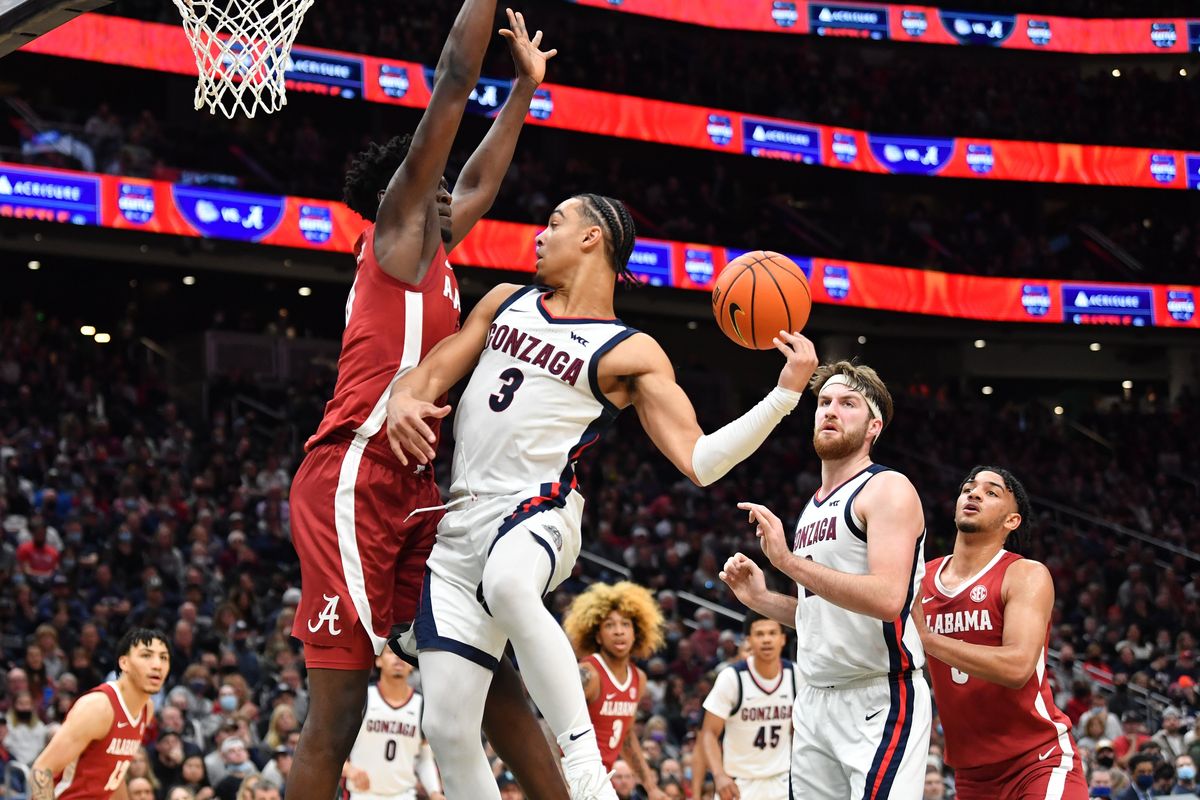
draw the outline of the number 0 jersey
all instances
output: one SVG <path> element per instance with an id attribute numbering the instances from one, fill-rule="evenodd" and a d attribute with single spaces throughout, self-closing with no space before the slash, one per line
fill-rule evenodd
<path id="1" fill-rule="evenodd" d="M 423 697 L 414 690 L 407 702 L 395 707 L 382 696 L 377 685 L 372 685 L 368 691 L 366 711 L 360 730 L 349 758 L 351 764 L 368 772 L 371 786 L 367 792 L 356 792 L 351 786 L 351 800 L 370 800 L 374 798 L 400 798 L 407 800 L 414 798 L 417 781 L 414 767 L 422 742 L 420 724 L 423 705 Z"/>
<path id="2" fill-rule="evenodd" d="M 516 291 L 496 312 L 478 363 L 455 413 L 455 448 L 451 495 L 504 496 L 522 494 L 560 504 L 576 486 L 574 464 L 586 448 L 596 443 L 620 411 L 604 397 L 596 382 L 600 358 L 613 347 L 638 332 L 616 319 L 565 318 L 552 315 L 543 303 L 548 290 L 533 285 Z"/>
<path id="3" fill-rule="evenodd" d="M 779 675 L 769 682 L 756 672 L 752 657 L 721 670 L 703 706 L 705 710 L 724 720 L 723 759 L 725 772 L 734 778 L 753 779 L 771 778 L 789 772 L 791 756 L 793 705 L 799 688 L 794 665 L 786 659 L 782 661 Z"/>

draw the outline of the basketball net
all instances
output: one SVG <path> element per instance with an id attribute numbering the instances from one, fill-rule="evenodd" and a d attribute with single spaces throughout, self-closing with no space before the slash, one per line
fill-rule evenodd
<path id="1" fill-rule="evenodd" d="M 285 74 L 290 58 L 290 52 L 303 19 L 314 0 L 173 0 L 183 19 L 183 26 L 196 59 L 199 77 L 195 93 L 195 107 L 198 111 L 206 106 L 213 115 L 219 111 L 231 119 L 239 112 L 252 119 L 260 108 L 265 113 L 275 112 L 286 104 Z"/>

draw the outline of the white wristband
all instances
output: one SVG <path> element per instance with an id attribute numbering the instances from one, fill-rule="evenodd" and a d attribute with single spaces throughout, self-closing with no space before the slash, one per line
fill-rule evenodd
<path id="1" fill-rule="evenodd" d="M 761 401 L 740 417 L 711 434 L 701 436 L 695 446 L 692 458 L 693 471 L 699 484 L 707 486 L 724 476 L 731 469 L 756 451 L 779 422 L 797 406 L 802 394 L 777 386 Z"/>

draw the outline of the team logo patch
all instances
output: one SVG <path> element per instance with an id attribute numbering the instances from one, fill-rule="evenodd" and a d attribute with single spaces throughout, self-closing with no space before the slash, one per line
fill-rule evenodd
<path id="1" fill-rule="evenodd" d="M 985 586 L 981 585 L 977 585 L 971 589 L 970 596 L 971 600 L 977 603 L 983 602 L 987 597 L 987 590 Z"/>
<path id="2" fill-rule="evenodd" d="M 556 549 L 561 552 L 563 542 L 562 535 L 558 528 L 555 526 L 547 524 L 543 526 L 543 528 L 553 543 Z"/>

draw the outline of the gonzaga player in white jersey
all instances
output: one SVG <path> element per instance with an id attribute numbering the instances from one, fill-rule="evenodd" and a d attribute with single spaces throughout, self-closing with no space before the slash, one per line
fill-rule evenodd
<path id="1" fill-rule="evenodd" d="M 368 688 L 366 710 L 363 721 L 343 773 L 351 800 L 415 800 L 418 778 L 430 800 L 446 800 L 440 791 L 441 784 L 431 751 L 421 732 L 423 699 L 407 682 L 413 668 L 388 649 L 375 660 L 380 672 L 379 683 Z"/>
<path id="2" fill-rule="evenodd" d="M 621 202 L 589 193 L 560 203 L 537 238 L 536 287 L 498 286 L 475 307 L 460 333 L 446 339 L 396 385 L 389 403 L 388 437 L 400 459 L 432 460 L 432 433 L 423 418 L 445 416 L 450 409 L 431 404 L 475 366 L 456 418 L 451 499 L 430 558 L 415 631 L 428 709 L 425 729 L 443 773 L 448 800 L 495 800 L 499 795 L 477 735 L 488 683 L 507 642 L 511 640 L 527 686 L 564 753 L 563 765 L 573 800 L 614 797 L 590 721 L 572 647 L 541 599 L 570 573 L 580 548 L 582 501 L 575 475 L 575 461 L 598 440 L 620 409 L 633 405 L 653 442 L 688 477 L 701 486 L 713 482 L 754 451 L 795 404 L 817 364 L 812 344 L 797 334 L 781 332 L 775 344 L 787 359 L 777 387 L 749 412 L 713 434 L 705 435 L 664 351 L 653 338 L 628 328 L 614 316 L 613 295 L 618 275 L 625 275 L 635 241 L 633 220 Z"/>
<path id="3" fill-rule="evenodd" d="M 791 751 L 793 706 L 799 689 L 793 662 L 780 658 L 787 638 L 780 623 L 753 613 L 746 620 L 746 633 L 752 653 L 749 657 L 721 671 L 703 705 L 706 712 L 698 743 L 713 774 L 717 798 L 721 800 L 788 800 Z M 699 797 L 704 776 L 696 771 L 693 776 L 696 786 L 694 796 Z M 717 742 L 723 732 L 723 743 Z"/>
<path id="4" fill-rule="evenodd" d="M 800 598 L 767 592 L 762 571 L 742 553 L 728 560 L 722 576 L 744 603 L 756 611 L 797 628 L 797 661 L 802 685 L 797 701 L 794 728 L 791 786 L 795 798 L 885 798 L 916 800 L 922 796 L 931 721 L 930 693 L 922 674 L 924 652 L 909 613 L 923 573 L 924 514 L 915 489 L 904 475 L 871 462 L 870 449 L 891 417 L 893 406 L 888 390 L 873 369 L 844 361 L 820 367 L 810 384 L 818 395 L 813 444 L 822 462 L 822 486 L 802 512 L 790 549 L 779 518 L 762 505 L 744 503 L 771 564 L 796 581 Z"/>

